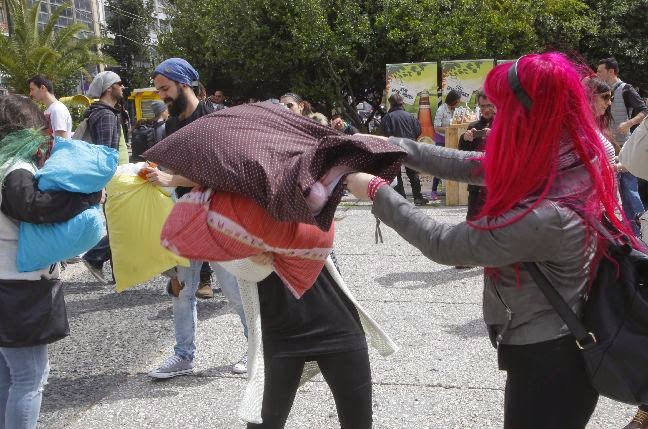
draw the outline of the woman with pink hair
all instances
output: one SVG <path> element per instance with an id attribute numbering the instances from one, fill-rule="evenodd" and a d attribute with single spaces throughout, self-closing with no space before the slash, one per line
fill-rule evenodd
<path id="1" fill-rule="evenodd" d="M 485 266 L 483 301 L 484 318 L 493 344 L 497 347 L 499 368 L 507 372 L 504 414 L 504 429 L 585 428 L 597 402 L 598 394 L 590 384 L 580 352 L 571 333 L 522 264 L 533 261 L 575 312 L 582 314 L 587 292 L 601 257 L 607 252 L 607 242 L 599 231 L 604 217 L 622 234 L 628 235 L 639 246 L 621 215 L 622 211 L 617 201 L 613 166 L 609 163 L 575 65 L 560 53 L 529 54 L 512 63 L 500 65 L 489 73 L 483 89 L 499 111 L 487 140 L 485 153 L 465 152 L 422 144 L 404 139 L 390 139 L 409 153 L 406 162 L 409 167 L 448 179 L 486 186 L 488 192 L 484 206 L 476 219 L 455 225 L 444 224 L 428 216 L 401 197 L 380 179 L 364 173 L 350 174 L 346 180 L 347 188 L 358 197 L 373 200 L 373 213 L 429 258 L 445 265 Z"/>

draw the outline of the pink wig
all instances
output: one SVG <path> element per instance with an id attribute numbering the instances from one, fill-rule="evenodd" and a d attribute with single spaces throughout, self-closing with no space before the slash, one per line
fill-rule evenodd
<path id="1" fill-rule="evenodd" d="M 629 237 L 634 237 L 618 213 L 623 213 L 616 198 L 615 173 L 607 161 L 605 150 L 596 131 L 597 127 L 576 66 L 561 53 L 546 53 L 523 56 L 517 63 L 517 73 L 522 88 L 532 101 L 530 109 L 524 106 L 509 85 L 508 73 L 513 63 L 499 65 L 489 73 L 484 86 L 487 95 L 497 108 L 498 112 L 488 139 L 483 163 L 487 193 L 487 198 L 480 217 L 498 217 L 509 211 L 526 198 L 537 197 L 536 202 L 525 212 L 507 222 L 486 227 L 492 229 L 515 223 L 546 198 L 560 171 L 559 165 L 561 145 L 570 144 L 587 170 L 591 179 L 591 191 L 588 198 L 559 201 L 567 204 L 586 217 L 593 216 L 598 219 L 605 213 L 616 228 Z"/>

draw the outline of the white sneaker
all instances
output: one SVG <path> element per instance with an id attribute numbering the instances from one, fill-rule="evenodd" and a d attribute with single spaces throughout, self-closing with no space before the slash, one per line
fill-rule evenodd
<path id="1" fill-rule="evenodd" d="M 243 374 L 247 372 L 247 362 L 248 358 L 247 351 L 240 360 L 240 361 L 233 365 L 232 370 L 233 373 L 238 374 Z"/>
<path id="2" fill-rule="evenodd" d="M 167 379 L 182 375 L 188 375 L 193 373 L 193 365 L 191 360 L 183 358 L 177 355 L 173 355 L 166 360 L 160 367 L 148 373 L 149 377 L 160 379 Z"/>

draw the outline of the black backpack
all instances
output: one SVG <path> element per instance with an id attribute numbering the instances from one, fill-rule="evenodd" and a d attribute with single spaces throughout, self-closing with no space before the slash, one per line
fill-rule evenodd
<path id="1" fill-rule="evenodd" d="M 132 149 L 131 162 L 140 162 L 145 160 L 141 156 L 144 152 L 153 146 L 157 143 L 156 138 L 155 128 L 148 125 L 138 125 L 132 132 L 131 145 Z"/>
<path id="2" fill-rule="evenodd" d="M 587 372 L 593 386 L 600 394 L 615 400 L 635 405 L 648 403 L 648 255 L 631 248 L 626 239 L 625 243 L 611 242 L 608 249 L 612 260 L 604 257 L 600 262 L 595 280 L 586 303 L 582 320 L 577 317 L 540 270 L 534 262 L 524 264 L 534 280 L 569 328 L 582 352 Z"/>

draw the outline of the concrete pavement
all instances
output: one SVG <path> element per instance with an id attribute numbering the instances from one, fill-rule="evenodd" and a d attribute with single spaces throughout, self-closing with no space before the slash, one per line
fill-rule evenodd
<path id="1" fill-rule="evenodd" d="M 98 285 L 80 264 L 69 266 L 64 275 L 72 335 L 50 347 L 51 375 L 45 392 L 39 428 L 245 428 L 236 414 L 245 384 L 245 378 L 231 373 L 230 367 L 244 352 L 245 344 L 239 321 L 222 297 L 199 302 L 199 333 L 195 375 L 160 382 L 151 380 L 146 373 L 171 354 L 174 343 L 170 300 L 163 291 L 165 281 L 160 278 L 121 294 L 115 294 L 112 287 Z M 336 249 L 343 276 L 361 303 L 402 349 L 388 359 L 371 352 L 375 428 L 501 428 L 504 376 L 497 370 L 496 355 L 489 342 L 481 317 L 481 269 L 458 270 L 429 261 L 391 230 L 383 225 L 384 244 L 374 244 L 375 221 L 367 205 L 347 203 L 339 208 L 337 216 Z M 319 377 L 299 389 L 287 427 L 321 429 L 339 427 L 332 397 L 323 379 Z M 602 399 L 588 428 L 622 428 L 634 413 L 634 408 Z M 425 207 L 427 214 L 441 221 L 455 223 L 464 220 L 465 208 Z"/>

